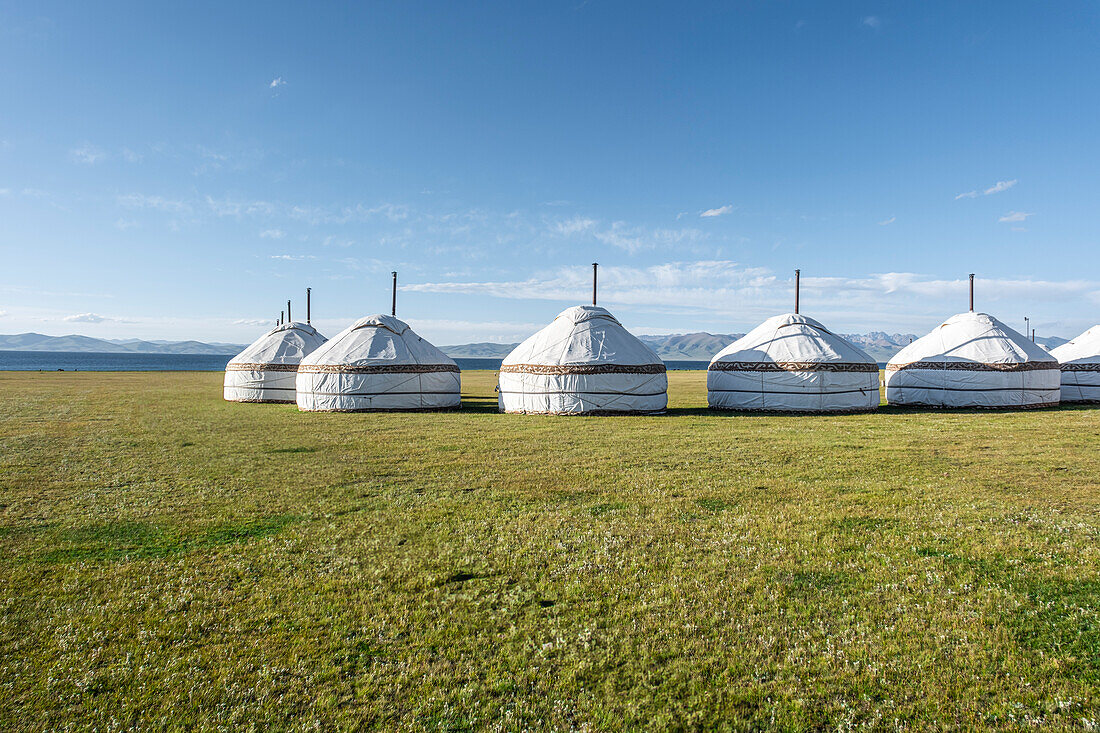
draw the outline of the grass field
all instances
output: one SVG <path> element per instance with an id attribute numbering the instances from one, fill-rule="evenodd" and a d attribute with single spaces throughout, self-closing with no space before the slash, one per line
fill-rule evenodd
<path id="1" fill-rule="evenodd" d="M 757 416 L 708 413 L 703 372 L 670 372 L 670 413 L 659 417 L 565 418 L 496 415 L 492 372 L 465 372 L 465 410 L 430 414 L 301 414 L 289 405 L 227 404 L 220 399 L 220 373 L 0 373 L 0 730 L 188 726 L 207 728 L 640 729 L 978 727 L 1097 727 L 1100 714 L 1100 410 L 1075 408 L 1022 412 L 905 412 L 836 416 Z"/>

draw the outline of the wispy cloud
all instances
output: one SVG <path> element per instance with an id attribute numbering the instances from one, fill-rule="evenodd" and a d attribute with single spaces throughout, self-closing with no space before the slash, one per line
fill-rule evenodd
<path id="1" fill-rule="evenodd" d="M 312 255 L 300 255 L 281 254 L 270 256 L 270 259 L 288 261 L 299 261 L 316 259 L 316 257 Z"/>
<path id="2" fill-rule="evenodd" d="M 1017 223 L 1026 221 L 1029 217 L 1034 216 L 1034 213 L 1011 211 L 997 220 L 1001 223 Z"/>
<path id="3" fill-rule="evenodd" d="M 281 87 L 286 85 L 286 81 L 280 76 L 273 79 L 269 84 L 269 88 L 275 90 Z"/>
<path id="4" fill-rule="evenodd" d="M 863 26 L 875 29 L 881 28 L 882 21 L 878 16 L 870 15 L 862 18 L 861 23 Z"/>
<path id="5" fill-rule="evenodd" d="M 594 233 L 595 238 L 601 242 L 624 250 L 633 255 L 641 251 L 672 247 L 679 244 L 698 242 L 706 238 L 704 233 L 696 229 L 649 229 L 637 226 L 632 226 L 622 220 L 611 223 L 610 228 Z"/>
<path id="6" fill-rule="evenodd" d="M 160 196 L 150 196 L 142 194 L 127 194 L 117 196 L 116 201 L 119 205 L 129 208 L 137 208 L 150 209 L 167 213 L 178 214 L 191 212 L 191 205 L 184 201 L 171 199 Z"/>
<path id="7" fill-rule="evenodd" d="M 121 154 L 124 160 L 131 163 L 136 163 L 141 161 L 144 156 L 128 148 L 122 148 Z"/>
<path id="8" fill-rule="evenodd" d="M 992 186 L 984 190 L 984 195 L 989 195 L 1001 192 L 1009 189 L 1016 185 L 1017 179 L 1006 181 L 998 181 Z"/>
<path id="9" fill-rule="evenodd" d="M 89 165 L 93 165 L 106 160 L 108 156 L 106 152 L 99 148 L 90 144 L 86 143 L 81 146 L 70 150 L 70 156 L 77 163 Z"/>
<path id="10" fill-rule="evenodd" d="M 891 216 L 883 221 L 879 221 L 878 224 L 880 226 L 886 226 L 891 224 L 896 221 L 896 216 Z"/>
<path id="11" fill-rule="evenodd" d="M 260 232 L 258 237 L 266 239 L 283 239 L 285 236 L 285 232 L 280 229 L 268 229 Z"/>
<path id="12" fill-rule="evenodd" d="M 237 319 L 231 322 L 234 325 L 254 327 L 267 325 L 273 323 L 274 319 Z"/>
<path id="13" fill-rule="evenodd" d="M 550 228 L 552 232 L 561 236 L 569 236 L 590 230 L 597 225 L 598 221 L 585 217 L 577 216 L 566 220 L 553 222 Z"/>
<path id="14" fill-rule="evenodd" d="M 991 195 L 1005 191 L 1015 186 L 1019 180 L 1016 179 L 1004 181 L 998 181 L 991 186 L 981 191 L 977 190 L 973 190 L 962 193 L 955 196 L 955 200 L 970 198 L 976 198 L 981 195 Z"/>
<path id="15" fill-rule="evenodd" d="M 733 205 L 725 205 L 720 207 L 708 209 L 700 213 L 701 218 L 717 217 L 731 213 L 733 210 Z"/>
<path id="16" fill-rule="evenodd" d="M 115 225 L 116 228 L 124 231 L 139 226 L 138 222 L 134 220 L 122 218 L 121 217 L 116 220 Z"/>
<path id="17" fill-rule="evenodd" d="M 691 262 L 674 262 L 642 268 L 628 267 L 604 267 L 600 274 L 600 302 L 627 311 L 687 315 L 696 320 L 718 317 L 750 327 L 756 321 L 788 310 L 793 302 L 793 282 L 790 274 L 778 275 L 768 268 L 750 267 L 723 259 Z M 873 311 L 882 323 L 932 325 L 964 305 L 967 282 L 964 278 L 946 280 L 908 272 L 889 272 L 856 277 L 802 277 L 803 301 L 814 315 L 868 326 L 866 314 Z M 587 268 L 565 268 L 541 273 L 524 280 L 503 281 L 414 283 L 402 285 L 401 290 L 447 294 L 465 294 L 520 300 L 542 300 L 566 303 L 584 302 L 590 293 L 591 275 Z M 1081 280 L 1054 281 L 978 278 L 979 301 L 986 303 L 1052 302 L 1091 298 L 1100 291 L 1100 283 Z"/>

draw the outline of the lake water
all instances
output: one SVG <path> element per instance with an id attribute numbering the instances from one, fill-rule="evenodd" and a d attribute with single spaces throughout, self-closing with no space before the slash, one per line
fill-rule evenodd
<path id="1" fill-rule="evenodd" d="M 233 355 L 201 355 L 51 352 L 17 351 L 0 351 L 0 371 L 222 371 Z M 456 362 L 462 370 L 498 370 L 502 359 L 471 358 L 456 358 Z M 708 361 L 670 361 L 666 363 L 668 370 L 706 370 Z"/>

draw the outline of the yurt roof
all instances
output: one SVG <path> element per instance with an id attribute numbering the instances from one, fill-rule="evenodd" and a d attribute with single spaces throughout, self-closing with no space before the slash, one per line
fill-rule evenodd
<path id="1" fill-rule="evenodd" d="M 415 333 L 408 324 L 393 316 L 377 314 L 361 318 L 311 354 L 303 363 L 313 364 L 359 366 L 374 364 L 425 364 L 457 366 L 454 361 L 432 344 Z"/>
<path id="2" fill-rule="evenodd" d="M 591 304 L 566 308 L 548 325 L 521 343 L 503 360 L 503 365 L 533 364 L 542 365 L 619 364 L 626 365 L 664 365 L 659 356 L 647 345 L 632 334 L 606 309 Z"/>
<path id="3" fill-rule="evenodd" d="M 1051 354 L 1061 363 L 1100 363 L 1100 325 L 1095 325 L 1070 341 L 1051 350 Z"/>
<path id="4" fill-rule="evenodd" d="M 712 363 L 721 362 L 725 363 L 738 362 L 745 363 L 766 362 L 780 364 L 824 363 L 837 364 L 876 364 L 874 359 L 842 337 L 832 332 L 814 319 L 801 314 L 788 313 L 769 318 L 744 336 L 723 349 L 712 359 Z"/>
<path id="5" fill-rule="evenodd" d="M 987 313 L 965 312 L 953 316 L 928 334 L 905 347 L 889 361 L 889 366 L 898 367 L 917 362 L 965 362 L 996 365 L 1055 361 L 1054 357 L 1044 349 Z"/>
<path id="6" fill-rule="evenodd" d="M 297 364 L 307 355 L 324 343 L 324 337 L 310 324 L 298 322 L 288 322 L 277 326 L 256 340 L 231 360 L 229 364 Z"/>

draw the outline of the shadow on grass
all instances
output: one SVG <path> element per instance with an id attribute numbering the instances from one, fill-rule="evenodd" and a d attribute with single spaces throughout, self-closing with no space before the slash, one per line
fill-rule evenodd
<path id="1" fill-rule="evenodd" d="M 197 535 L 186 535 L 160 525 L 138 522 L 115 522 L 63 531 L 56 537 L 56 544 L 65 545 L 38 554 L 38 559 L 47 563 L 120 561 L 126 560 L 163 558 L 196 550 L 210 549 L 243 542 L 276 534 L 301 517 L 288 515 L 274 515 L 244 522 L 219 525 Z"/>
<path id="2" fill-rule="evenodd" d="M 461 411 L 465 413 L 484 414 L 498 414 L 498 402 L 496 397 L 475 396 L 469 395 L 462 395 Z"/>

